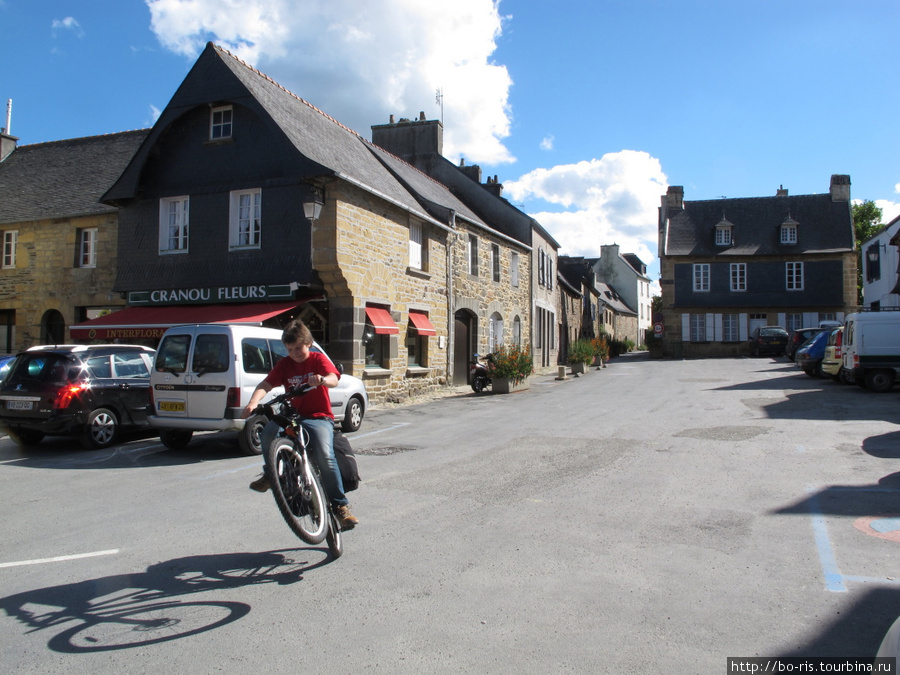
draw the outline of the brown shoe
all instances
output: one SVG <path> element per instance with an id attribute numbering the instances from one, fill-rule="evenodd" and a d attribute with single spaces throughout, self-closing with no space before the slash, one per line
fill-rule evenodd
<path id="1" fill-rule="evenodd" d="M 271 489 L 271 486 L 269 480 L 264 473 L 256 479 L 250 483 L 249 487 L 253 490 L 262 493 L 264 493 Z"/>
<path id="2" fill-rule="evenodd" d="M 351 512 L 348 505 L 335 506 L 335 514 L 338 520 L 342 530 L 347 530 L 352 529 L 360 522 Z"/>

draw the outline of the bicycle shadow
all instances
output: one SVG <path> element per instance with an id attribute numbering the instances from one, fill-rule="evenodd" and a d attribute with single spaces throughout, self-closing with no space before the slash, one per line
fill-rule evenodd
<path id="1" fill-rule="evenodd" d="M 301 581 L 305 573 L 331 562 L 327 557 L 316 563 L 291 558 L 284 554 L 296 552 L 307 554 L 317 549 L 287 549 L 256 553 L 237 553 L 179 558 L 152 565 L 143 573 L 116 575 L 27 591 L 0 599 L 0 608 L 29 628 L 26 634 L 43 630 L 56 631 L 48 640 L 48 648 L 61 653 L 82 653 L 141 647 L 199 634 L 239 620 L 250 612 L 252 606 L 242 602 L 207 600 L 180 600 L 180 596 L 268 583 L 287 585 Z"/>

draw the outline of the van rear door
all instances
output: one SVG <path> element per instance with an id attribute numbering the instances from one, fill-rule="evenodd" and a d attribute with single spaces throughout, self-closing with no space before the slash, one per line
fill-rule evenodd
<path id="1" fill-rule="evenodd" d="M 228 330 L 214 331 L 208 326 L 195 335 L 193 348 L 186 380 L 188 405 L 191 418 L 210 419 L 240 419 L 240 397 L 234 392 L 236 400 L 229 401 L 229 389 L 235 387 L 235 353 L 231 344 L 231 335 Z M 228 407 L 235 409 L 229 412 Z"/>
<path id="2" fill-rule="evenodd" d="M 188 381 L 188 366 L 194 335 L 194 328 L 186 327 L 182 330 L 167 332 L 160 343 L 151 375 L 151 383 L 155 414 L 160 417 L 186 418 L 189 414 L 187 391 Z"/>

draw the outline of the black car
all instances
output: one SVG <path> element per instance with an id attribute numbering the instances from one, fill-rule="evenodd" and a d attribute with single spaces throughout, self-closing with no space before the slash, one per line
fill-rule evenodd
<path id="1" fill-rule="evenodd" d="M 749 341 L 750 353 L 755 356 L 759 356 L 763 354 L 768 354 L 779 355 L 783 354 L 788 342 L 788 333 L 783 327 L 777 326 L 762 326 L 754 329 L 751 334 Z"/>
<path id="2" fill-rule="evenodd" d="M 7 432 L 13 440 L 22 445 L 37 444 L 47 435 L 75 435 L 87 448 L 104 448 L 115 442 L 122 428 L 147 425 L 150 368 L 156 351 L 146 347 L 129 345 L 102 345 L 98 346 L 71 346 L 37 347 L 18 354 L 9 372 L 0 384 L 0 430 Z"/>

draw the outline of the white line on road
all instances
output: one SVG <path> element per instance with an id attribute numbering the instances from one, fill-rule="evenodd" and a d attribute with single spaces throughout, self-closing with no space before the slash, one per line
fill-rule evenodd
<path id="1" fill-rule="evenodd" d="M 112 549 L 110 550 L 100 551 L 39 559 L 2 563 L 0 563 L 0 568 L 40 564 L 73 560 L 106 555 L 113 555 L 118 553 L 120 549 Z"/>

